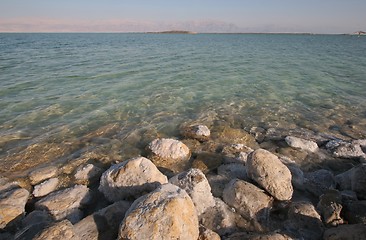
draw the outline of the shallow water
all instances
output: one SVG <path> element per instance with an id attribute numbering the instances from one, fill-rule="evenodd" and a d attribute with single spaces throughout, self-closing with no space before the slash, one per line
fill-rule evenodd
<path id="1" fill-rule="evenodd" d="M 129 151 L 142 148 L 144 143 L 153 136 L 177 136 L 180 123 L 197 122 L 212 125 L 216 120 L 233 127 L 249 129 L 254 126 L 293 128 L 303 128 L 349 138 L 366 138 L 366 38 L 342 35 L 279 35 L 257 34 L 199 34 L 195 35 L 155 34 L 7 34 L 1 33 L 0 38 L 0 159 L 3 172 L 24 171 L 42 163 L 62 161 L 72 155 L 77 156 L 105 143 L 109 144 L 106 155 L 111 154 L 110 159 Z"/>

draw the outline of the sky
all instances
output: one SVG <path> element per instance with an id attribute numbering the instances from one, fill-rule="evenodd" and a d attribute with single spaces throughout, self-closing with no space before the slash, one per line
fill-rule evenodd
<path id="1" fill-rule="evenodd" d="M 141 32 L 175 30 L 183 30 L 201 32 L 284 32 L 297 33 L 301 32 L 310 33 L 350 33 L 366 29 L 366 0 L 220 0 L 89 0 L 0 0 L 0 32 Z"/>

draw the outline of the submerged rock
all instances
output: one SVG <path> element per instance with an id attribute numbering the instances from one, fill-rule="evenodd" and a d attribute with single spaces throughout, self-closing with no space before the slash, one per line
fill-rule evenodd
<path id="1" fill-rule="evenodd" d="M 285 139 L 286 143 L 290 146 L 294 148 L 299 148 L 299 149 L 311 152 L 315 152 L 319 149 L 317 143 L 312 141 L 307 140 L 292 136 L 287 136 Z"/>
<path id="2" fill-rule="evenodd" d="M 242 215 L 245 219 L 249 220 L 253 219 L 259 222 L 263 222 L 268 219 L 269 213 L 270 207 L 271 209 L 273 199 L 269 196 L 262 190 L 252 184 L 238 179 L 234 179 L 228 184 L 226 186 L 223 193 L 223 200 L 230 206 L 236 209 L 237 212 Z"/>
<path id="3" fill-rule="evenodd" d="M 224 156 L 224 163 L 226 164 L 235 163 L 244 164 L 245 166 L 249 154 L 254 151 L 252 148 L 248 147 L 243 144 L 231 144 L 223 147 L 222 151 L 221 151 Z"/>
<path id="4" fill-rule="evenodd" d="M 155 139 L 149 144 L 147 148 L 149 152 L 149 158 L 153 161 L 156 166 L 168 169 L 172 171 L 177 173 L 187 168 L 188 162 L 191 155 L 189 148 L 186 145 L 179 141 L 174 139 L 167 139 L 163 138 L 161 139 Z"/>
<path id="5" fill-rule="evenodd" d="M 82 213 L 80 208 L 87 204 L 91 202 L 91 196 L 89 190 L 86 186 L 82 185 L 76 185 L 76 186 L 55 192 L 52 193 L 35 203 L 35 208 L 39 210 L 45 210 L 49 212 L 55 220 L 67 219 L 74 223 L 78 222 L 82 217 Z"/>
<path id="6" fill-rule="evenodd" d="M 18 188 L 12 188 L 8 190 L 2 191 L 0 193 L 0 229 L 2 229 L 6 227 L 8 223 L 23 215 L 25 211 L 25 206 L 29 197 L 30 193 L 25 189 L 17 187 Z"/>
<path id="7" fill-rule="evenodd" d="M 211 133 L 208 127 L 204 125 L 190 125 L 192 126 L 187 126 L 182 128 L 181 131 L 181 133 L 184 137 L 189 138 L 197 139 L 199 141 L 207 141 L 209 138 L 211 134 Z"/>
<path id="8" fill-rule="evenodd" d="M 197 155 L 195 159 L 194 159 L 192 163 L 192 167 L 195 168 L 199 169 L 204 173 L 206 174 L 211 171 L 216 169 L 217 168 L 222 164 L 223 160 L 222 156 L 219 154 L 206 152 L 202 152 L 198 154 Z"/>
<path id="9" fill-rule="evenodd" d="M 54 191 L 57 187 L 59 183 L 59 182 L 58 178 L 51 178 L 35 186 L 33 191 L 33 195 L 36 197 L 41 197 L 46 195 Z"/>
<path id="10" fill-rule="evenodd" d="M 104 172 L 101 178 L 99 189 L 109 201 L 114 202 L 132 197 L 137 198 L 144 194 L 152 191 L 162 184 L 167 183 L 168 181 L 166 176 L 161 173 L 149 159 L 142 157 L 137 157 L 112 166 L 108 170 Z"/>
<path id="11" fill-rule="evenodd" d="M 247 169 L 248 176 L 256 182 L 275 198 L 278 200 L 290 200 L 293 193 L 293 189 L 291 181 L 292 176 L 290 170 L 281 162 L 277 156 L 263 149 L 257 149 L 250 155 L 246 165 Z"/>
<path id="12" fill-rule="evenodd" d="M 214 206 L 215 202 L 213 197 L 211 193 L 211 189 L 208 181 L 203 173 L 198 169 L 191 169 L 187 171 L 179 174 L 169 179 L 170 183 L 175 185 L 186 191 L 191 198 L 195 206 L 198 216 L 205 212 L 209 208 Z"/>
<path id="13" fill-rule="evenodd" d="M 154 191 L 137 199 L 132 205 L 128 211 L 120 227 L 118 239 L 122 240 L 123 239 L 137 240 L 144 239 L 198 239 L 199 233 L 198 219 L 194 205 L 190 197 L 185 191 L 174 185 L 170 184 L 166 184 L 161 186 Z"/>

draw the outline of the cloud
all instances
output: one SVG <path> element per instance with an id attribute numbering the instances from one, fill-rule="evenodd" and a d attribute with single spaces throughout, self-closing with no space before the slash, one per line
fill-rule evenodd
<path id="1" fill-rule="evenodd" d="M 86 20 L 75 20 L 35 18 L 26 18 L 22 19 L 16 19 L 10 20 L 0 19 L 0 32 L 144 32 L 170 30 L 186 30 L 198 32 L 237 32 L 241 29 L 234 24 L 220 21 L 210 20 L 185 21 L 177 22 L 165 22 L 141 21 L 121 19 L 97 20 L 88 21 Z"/>

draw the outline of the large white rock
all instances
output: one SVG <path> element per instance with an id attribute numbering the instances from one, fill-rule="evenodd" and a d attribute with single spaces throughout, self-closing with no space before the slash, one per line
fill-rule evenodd
<path id="1" fill-rule="evenodd" d="M 28 176 L 32 185 L 35 185 L 45 180 L 53 177 L 57 175 L 58 169 L 56 166 L 46 166 L 32 171 Z"/>
<path id="2" fill-rule="evenodd" d="M 224 190 L 223 195 L 223 200 L 230 206 L 236 209 L 237 212 L 241 214 L 244 218 L 249 220 L 254 219 L 260 222 L 267 219 L 270 209 L 272 205 L 273 199 L 269 196 L 261 189 L 252 184 L 238 179 L 234 179 L 227 184 Z"/>
<path id="3" fill-rule="evenodd" d="M 142 157 L 137 157 L 112 166 L 108 170 L 104 172 L 101 178 L 99 189 L 109 201 L 114 202 L 122 200 L 131 197 L 137 198 L 144 194 L 152 191 L 162 184 L 168 183 L 167 177 L 161 173 L 149 159 Z"/>
<path id="4" fill-rule="evenodd" d="M 202 171 L 198 169 L 191 169 L 187 171 L 179 174 L 169 179 L 169 182 L 185 190 L 191 198 L 195 206 L 198 216 L 205 212 L 209 208 L 214 206 L 215 202 L 213 197 L 211 193 L 211 188 L 208 181 Z"/>
<path id="5" fill-rule="evenodd" d="M 51 178 L 39 184 L 34 187 L 33 194 L 35 197 L 39 197 L 44 196 L 54 191 L 57 187 L 59 183 L 59 182 L 58 178 Z"/>
<path id="6" fill-rule="evenodd" d="M 76 185 L 76 186 L 55 192 L 52 193 L 35 203 L 35 208 L 39 210 L 47 210 L 52 216 L 56 220 L 61 220 L 66 218 L 73 223 L 75 223 L 83 217 L 79 208 L 87 204 L 91 201 L 91 196 L 89 190 L 86 186 L 82 185 Z"/>
<path id="7" fill-rule="evenodd" d="M 287 136 L 285 139 L 286 143 L 291 147 L 301 149 L 301 150 L 305 150 L 311 152 L 315 152 L 319 149 L 317 143 L 312 141 L 307 140 L 300 138 L 292 136 Z"/>
<path id="8" fill-rule="evenodd" d="M 150 159 L 154 162 L 156 166 L 165 168 L 170 170 L 174 172 L 178 172 L 182 169 L 184 169 L 187 164 L 191 154 L 189 148 L 185 144 L 180 141 L 173 139 L 167 139 L 163 138 L 161 139 L 156 139 L 151 142 L 147 147 L 150 152 Z"/>
<path id="9" fill-rule="evenodd" d="M 291 179 L 292 179 L 291 173 L 287 166 L 282 163 L 277 156 L 264 149 L 258 149 L 251 153 L 246 164 L 248 176 L 256 182 L 275 198 L 278 200 L 289 200 L 292 198 L 293 190 Z"/>
<path id="10" fill-rule="evenodd" d="M 170 184 L 166 184 L 161 186 L 154 191 L 137 199 L 132 205 L 128 211 L 121 225 L 118 238 L 119 240 L 126 239 L 132 240 L 149 239 L 160 239 L 164 240 L 171 239 L 198 239 L 199 231 L 198 219 L 194 205 L 190 197 L 185 191 L 174 185 Z"/>
<path id="11" fill-rule="evenodd" d="M 25 206 L 27 202 L 29 196 L 29 192 L 25 189 L 21 188 L 17 187 L 19 188 L 13 188 L 6 191 L 2 191 L 0 194 L 0 229 L 1 229 L 5 228 L 8 223 L 25 213 Z"/>

